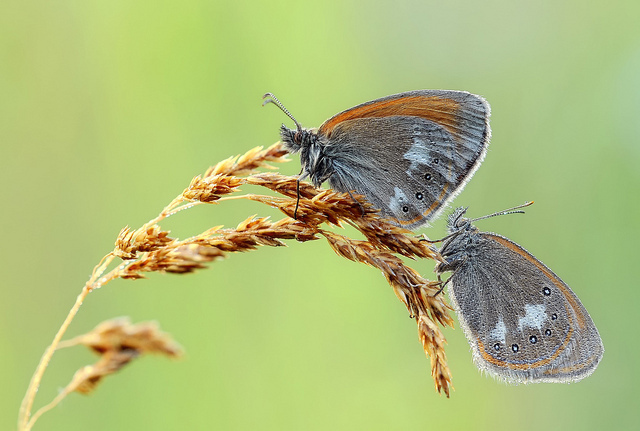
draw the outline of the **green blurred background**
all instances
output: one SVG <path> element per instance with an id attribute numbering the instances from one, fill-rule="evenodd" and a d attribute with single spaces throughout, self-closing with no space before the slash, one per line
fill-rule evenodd
<path id="1" fill-rule="evenodd" d="M 67 335 L 81 334 L 105 319 L 126 315 L 135 321 L 156 320 L 184 346 L 188 354 L 181 362 L 146 356 L 104 382 L 92 396 L 73 394 L 35 426 L 38 430 L 312 429 L 629 429 L 638 425 L 639 344 L 635 343 L 640 290 L 634 273 L 640 215 L 640 35 L 638 2 L 542 2 L 324 1 L 320 2 L 244 1 L 8 1 L 0 14 L 0 121 L 3 246 L 0 251 L 3 277 L 0 307 L 0 429 L 15 429 L 18 406 L 37 363 L 98 260 L 111 249 L 118 231 L 125 225 L 138 226 L 153 217 L 197 175 L 222 158 L 277 141 L 280 123 L 292 124 L 276 107 L 261 107 L 261 94 L 274 91 L 304 126 L 313 127 L 345 108 L 396 92 L 427 88 L 460 89 L 483 95 L 491 103 L 493 138 L 486 161 L 454 204 L 470 206 L 469 215 L 478 216 L 530 200 L 537 201 L 524 216 L 499 217 L 479 223 L 480 229 L 495 231 L 519 242 L 558 273 L 577 293 L 597 324 L 607 349 L 595 375 L 577 384 L 508 386 L 481 375 L 473 365 L 468 345 L 460 328 L 445 330 L 455 390 L 450 399 L 437 395 L 412 320 L 378 271 L 337 257 L 323 241 L 234 255 L 191 276 L 153 275 L 142 281 L 117 281 L 89 296 Z M 232 226 L 251 214 L 281 216 L 257 203 L 233 202 L 182 212 L 162 225 L 181 239 L 217 224 Z M 36 400 L 37 407 L 53 398 L 77 368 L 95 359 L 80 348 L 56 353 Z M 435 239 L 445 234 L 443 218 L 422 231 Z M 414 267 L 432 279 L 432 262 L 416 262 Z M 299 172 L 298 158 L 280 168 L 287 175 Z"/>

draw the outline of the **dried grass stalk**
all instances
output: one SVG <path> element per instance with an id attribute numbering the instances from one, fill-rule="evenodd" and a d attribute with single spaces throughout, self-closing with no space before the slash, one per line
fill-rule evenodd
<path id="1" fill-rule="evenodd" d="M 43 374 L 63 335 L 89 293 L 115 279 L 139 279 L 149 272 L 189 273 L 231 253 L 250 251 L 262 246 L 276 247 L 285 245 L 285 240 L 309 241 L 324 237 L 338 255 L 379 269 L 418 324 L 419 338 L 431 362 L 432 373 L 437 389 L 449 396 L 451 378 L 444 351 L 445 340 L 437 324 L 452 325 L 444 297 L 439 294 L 440 283 L 426 280 L 405 264 L 399 256 L 443 261 L 441 257 L 424 242 L 413 236 L 411 232 L 393 225 L 380 218 L 377 211 L 361 197 L 317 188 L 307 183 L 297 183 L 297 178 L 284 176 L 276 173 L 257 173 L 259 168 L 271 168 L 269 163 L 286 161 L 286 151 L 279 143 L 266 149 L 255 148 L 243 155 L 226 159 L 192 180 L 189 186 L 153 219 L 137 229 L 123 228 L 116 240 L 114 250 L 107 254 L 95 268 L 53 341 L 45 352 L 33 377 L 22 405 L 19 420 L 19 430 L 30 430 L 38 414 L 30 419 L 31 408 Z M 193 237 L 180 240 L 169 236 L 169 232 L 161 229 L 160 222 L 170 215 L 197 205 L 222 202 L 231 199 L 248 199 L 277 208 L 288 217 L 274 222 L 262 217 L 250 216 L 233 229 L 214 227 Z M 74 391 L 90 391 L 103 376 L 115 372 L 132 359 L 128 352 L 115 349 L 103 364 L 80 370 L 74 378 Z M 322 229 L 323 224 L 339 226 L 350 224 L 364 235 L 365 240 L 357 240 Z M 245 184 L 267 188 L 281 196 L 250 194 L 237 196 L 240 187 Z M 107 271 L 116 257 L 124 262 Z M 292 219 L 297 205 L 297 218 Z"/>
<path id="2" fill-rule="evenodd" d="M 91 331 L 87 333 L 61 343 L 58 347 L 60 349 L 79 345 L 83 345 L 100 355 L 104 355 L 109 352 L 129 352 L 133 357 L 145 354 L 159 354 L 178 359 L 183 353 L 182 347 L 178 344 L 167 334 L 161 331 L 156 322 L 144 322 L 133 325 L 128 317 L 121 317 L 102 322 Z"/>
<path id="3" fill-rule="evenodd" d="M 51 402 L 37 411 L 26 426 L 30 428 L 41 415 L 55 407 L 71 392 L 86 394 L 93 392 L 99 383 L 106 377 L 117 372 L 133 360 L 145 354 L 158 354 L 174 358 L 182 356 L 182 348 L 167 334 L 160 331 L 158 325 L 153 322 L 146 322 L 133 325 L 128 318 L 124 317 L 103 322 L 91 331 L 73 339 L 62 342 L 57 346 L 58 349 L 80 345 L 84 345 L 100 356 L 99 360 L 94 364 L 82 367 L 75 373 L 70 382 Z"/>
<path id="4" fill-rule="evenodd" d="M 160 331 L 158 325 L 153 322 L 145 322 L 133 325 L 128 318 L 124 317 L 103 322 L 88 333 L 59 344 L 59 348 L 83 345 L 100 355 L 100 360 L 94 364 L 81 368 L 74 376 L 69 384 L 63 391 L 68 393 L 74 391 L 85 394 L 92 392 L 103 378 L 116 372 L 133 360 L 145 354 L 159 354 L 173 358 L 177 358 L 183 355 L 182 348 L 167 334 Z"/>

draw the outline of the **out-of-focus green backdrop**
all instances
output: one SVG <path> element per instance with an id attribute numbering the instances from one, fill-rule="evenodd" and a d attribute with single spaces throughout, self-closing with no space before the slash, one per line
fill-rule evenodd
<path id="1" fill-rule="evenodd" d="M 88 398 L 74 393 L 37 423 L 40 430 L 215 429 L 393 430 L 398 429 L 628 429 L 638 424 L 639 353 L 637 311 L 640 298 L 637 269 L 640 175 L 640 2 L 530 2 L 339 1 L 305 2 L 261 1 L 7 1 L 0 12 L 0 130 L 2 206 L 0 333 L 0 429 L 14 429 L 19 403 L 39 359 L 98 260 L 111 249 L 120 228 L 150 220 L 198 174 L 222 158 L 277 141 L 280 123 L 292 123 L 273 106 L 261 108 L 261 94 L 274 91 L 304 126 L 313 127 L 345 108 L 396 92 L 427 88 L 460 89 L 483 95 L 491 103 L 493 138 L 486 160 L 455 204 L 470 206 L 469 215 L 477 216 L 535 199 L 525 216 L 500 217 L 478 223 L 481 229 L 495 231 L 519 242 L 558 273 L 579 295 L 599 329 L 606 349 L 602 363 L 593 376 L 577 384 L 508 386 L 481 375 L 472 363 L 468 345 L 460 328 L 445 330 L 455 390 L 450 399 L 437 395 L 412 321 L 378 271 L 337 257 L 323 241 L 234 255 L 191 276 L 152 275 L 145 281 L 116 281 L 89 296 L 67 336 L 83 333 L 105 319 L 126 315 L 137 321 L 156 320 L 187 349 L 184 361 L 145 357 L 108 379 Z M 281 216 L 257 203 L 230 202 L 182 212 L 162 225 L 181 239 L 218 224 L 233 226 L 251 214 Z M 95 359 L 79 347 L 56 353 L 35 404 L 48 402 L 79 367 Z M 444 219 L 421 231 L 436 239 L 444 235 Z M 415 262 L 415 268 L 432 278 L 432 262 Z M 299 172 L 298 158 L 280 168 L 287 175 Z"/>

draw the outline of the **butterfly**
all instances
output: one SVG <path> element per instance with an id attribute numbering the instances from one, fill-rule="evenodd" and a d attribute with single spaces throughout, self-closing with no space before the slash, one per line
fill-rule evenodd
<path id="1" fill-rule="evenodd" d="M 450 234 L 444 241 L 440 253 L 447 263 L 439 263 L 435 269 L 438 276 L 447 270 L 453 273 L 445 283 L 450 285 L 450 295 L 461 325 L 472 348 L 474 361 L 481 370 L 510 383 L 571 382 L 580 380 L 588 376 L 595 370 L 603 356 L 604 348 L 598 331 L 586 309 L 569 286 L 533 255 L 517 244 L 502 236 L 492 233 L 479 231 L 471 222 L 498 215 L 512 213 L 515 209 L 532 204 L 528 203 L 519 207 L 471 220 L 463 217 L 467 208 L 459 208 L 450 217 L 448 223 Z"/>
<path id="2" fill-rule="evenodd" d="M 272 93 L 263 95 L 264 104 L 273 103 L 295 122 L 296 129 L 289 129 L 283 124 L 280 131 L 284 146 L 290 153 L 300 153 L 302 169 L 299 181 L 308 178 L 317 188 L 326 180 L 335 191 L 361 194 L 393 224 L 409 229 L 418 227 L 433 219 L 448 205 L 467 183 L 484 159 L 491 135 L 489 123 L 490 106 L 482 97 L 464 91 L 434 90 L 418 90 L 388 96 L 361 104 L 333 116 L 316 129 L 304 129 Z"/>

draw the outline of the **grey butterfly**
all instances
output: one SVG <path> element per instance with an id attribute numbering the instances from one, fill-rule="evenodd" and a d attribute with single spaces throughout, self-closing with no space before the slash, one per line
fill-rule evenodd
<path id="1" fill-rule="evenodd" d="M 459 208 L 450 216 L 448 224 L 450 233 L 439 251 L 447 263 L 439 263 L 436 267 L 437 275 L 450 270 L 452 274 L 445 284 L 450 284 L 450 295 L 458 314 L 460 323 L 472 348 L 474 361 L 479 368 L 494 376 L 511 383 L 552 382 L 571 382 L 580 380 L 593 373 L 603 356 L 604 348 L 598 331 L 586 309 L 569 286 L 540 261 L 519 245 L 500 235 L 479 231 L 471 222 L 509 212 L 513 209 L 472 220 L 464 218 L 466 208 Z"/>
<path id="2" fill-rule="evenodd" d="M 486 153 L 490 137 L 489 117 L 491 108 L 482 97 L 461 91 L 433 90 L 419 90 L 389 96 L 356 106 L 331 117 L 317 129 L 304 129 L 271 93 L 265 94 L 265 103 L 275 103 L 296 123 L 296 129 L 290 129 L 283 125 L 280 133 L 285 147 L 292 153 L 300 153 L 302 168 L 301 180 L 308 177 L 316 187 L 326 181 L 336 191 L 362 194 L 394 224 L 410 229 L 420 226 L 435 218 L 462 189 L 478 168 Z"/>

